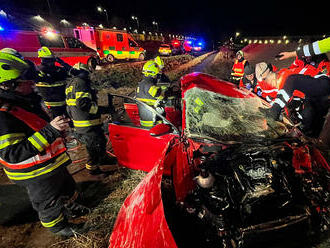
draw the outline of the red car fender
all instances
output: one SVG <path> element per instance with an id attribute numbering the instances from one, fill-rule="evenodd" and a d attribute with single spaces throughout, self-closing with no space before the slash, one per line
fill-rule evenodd
<path id="1" fill-rule="evenodd" d="M 126 199 L 119 212 L 110 240 L 109 248 L 148 248 L 152 247 L 163 248 L 176 248 L 177 246 L 172 235 L 165 218 L 163 204 L 161 196 L 161 182 L 164 169 L 164 162 L 168 150 L 172 148 L 172 142 L 169 142 L 163 151 L 161 158 L 158 163 L 144 179 Z"/>
<path id="2" fill-rule="evenodd" d="M 194 149 L 194 142 L 190 140 L 187 140 L 187 143 L 181 142 L 177 144 L 177 148 L 176 161 L 172 170 L 173 182 L 174 187 L 177 201 L 183 201 L 187 194 L 194 189 L 195 185 L 195 181 L 193 180 L 194 176 L 194 164 L 191 159 L 193 156 L 193 151 L 198 149 Z"/>

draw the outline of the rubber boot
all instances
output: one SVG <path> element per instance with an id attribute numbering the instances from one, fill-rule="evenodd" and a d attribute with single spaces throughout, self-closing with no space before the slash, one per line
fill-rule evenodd
<path id="1" fill-rule="evenodd" d="M 64 237 L 70 237 L 74 236 L 75 233 L 80 233 L 82 229 L 83 224 L 78 224 L 68 223 L 68 225 L 59 231 L 53 234 L 58 235 Z"/>

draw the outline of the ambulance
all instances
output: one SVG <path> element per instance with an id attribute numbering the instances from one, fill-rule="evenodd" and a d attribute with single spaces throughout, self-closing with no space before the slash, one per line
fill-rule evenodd
<path id="1" fill-rule="evenodd" d="M 116 60 L 129 60 L 131 59 L 143 61 L 145 58 L 146 51 L 141 47 L 138 44 L 131 35 L 124 30 L 109 29 L 86 27 L 77 27 L 74 31 L 74 36 L 88 46 L 96 50 L 102 62 L 108 62 L 112 63 Z"/>
<path id="2" fill-rule="evenodd" d="M 54 54 L 70 65 L 72 66 L 77 63 L 81 62 L 88 65 L 91 69 L 95 69 L 98 60 L 96 52 L 92 49 L 83 44 L 82 42 L 73 37 L 67 37 L 60 34 L 55 31 L 56 30 L 47 29 L 39 32 L 35 31 L 15 30 L 2 30 L 0 33 L 0 49 L 7 47 L 12 48 L 20 52 L 24 57 L 26 59 L 30 60 L 36 64 L 39 65 L 41 62 L 37 52 L 40 47 L 45 46 L 49 47 Z"/>

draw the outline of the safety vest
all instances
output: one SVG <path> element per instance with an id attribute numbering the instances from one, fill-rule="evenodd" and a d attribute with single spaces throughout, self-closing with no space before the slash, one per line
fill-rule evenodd
<path id="1" fill-rule="evenodd" d="M 244 61 L 240 62 L 236 59 L 232 68 L 232 73 L 230 74 L 234 77 L 236 77 L 240 79 L 242 76 L 243 78 L 244 72 L 244 68 L 246 61 L 247 60 L 242 60 Z"/>
<path id="2" fill-rule="evenodd" d="M 37 115 L 17 106 L 11 106 L 5 105 L 0 108 L 0 110 L 10 114 L 30 127 L 30 128 L 36 132 L 31 136 L 27 138 L 31 143 L 40 153 L 23 161 L 16 163 L 10 163 L 0 158 L 0 162 L 5 168 L 4 170 L 8 177 L 10 179 L 17 182 L 25 182 L 29 180 L 33 180 L 52 173 L 58 168 L 66 165 L 71 162 L 70 158 L 66 152 L 66 148 L 61 137 L 58 138 L 49 145 L 48 141 L 38 132 L 49 123 Z M 10 134 L 2 136 L 1 144 L 6 145 L 14 144 L 26 138 L 24 133 L 20 134 Z"/>

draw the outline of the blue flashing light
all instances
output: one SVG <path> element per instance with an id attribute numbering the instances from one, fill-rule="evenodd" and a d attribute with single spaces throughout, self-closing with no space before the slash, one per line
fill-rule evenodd
<path id="1" fill-rule="evenodd" d="M 4 31 L 4 29 L 0 24 L 0 31 Z"/>
<path id="2" fill-rule="evenodd" d="M 189 41 L 186 43 L 191 44 L 192 44 L 192 41 Z"/>
<path id="3" fill-rule="evenodd" d="M 202 42 L 199 42 L 198 45 L 201 46 L 202 46 Z"/>

